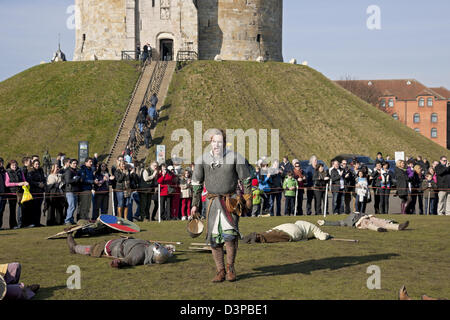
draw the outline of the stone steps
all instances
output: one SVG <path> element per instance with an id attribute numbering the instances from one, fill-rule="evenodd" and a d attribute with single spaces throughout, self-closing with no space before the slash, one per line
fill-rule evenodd
<path id="1" fill-rule="evenodd" d="M 137 83 L 121 123 L 109 155 L 107 162 L 108 167 L 115 163 L 115 160 L 125 149 L 127 145 L 130 131 L 134 125 L 140 108 L 146 97 L 147 90 L 150 84 L 157 62 L 152 62 L 147 64 L 140 77 Z"/>

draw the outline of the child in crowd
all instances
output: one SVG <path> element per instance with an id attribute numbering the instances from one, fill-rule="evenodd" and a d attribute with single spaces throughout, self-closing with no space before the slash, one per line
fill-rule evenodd
<path id="1" fill-rule="evenodd" d="M 358 176 L 356 179 L 356 211 L 360 213 L 365 213 L 366 207 L 366 205 L 370 196 L 370 194 L 368 186 L 368 181 L 366 173 L 362 170 L 361 170 L 359 171 L 358 172 Z"/>
<path id="2" fill-rule="evenodd" d="M 286 177 L 283 183 L 283 188 L 285 191 L 285 216 L 289 216 L 294 215 L 295 211 L 295 202 L 296 190 L 298 187 L 298 183 L 296 179 L 294 179 L 293 171 L 289 171 L 291 172 L 288 172 Z"/>
<path id="3" fill-rule="evenodd" d="M 261 196 L 263 193 L 263 191 L 259 189 L 259 184 L 257 179 L 256 178 L 252 180 L 252 192 L 253 204 L 251 216 L 256 217 L 260 215 L 261 207 Z"/>
<path id="4" fill-rule="evenodd" d="M 438 189 L 436 184 L 433 179 L 433 175 L 431 173 L 427 173 L 425 177 L 426 179 L 422 181 L 422 186 L 423 195 L 425 203 L 425 214 L 427 215 L 432 214 L 436 214 L 438 213 L 434 211 L 436 199 L 436 194 L 435 190 Z"/>
<path id="5" fill-rule="evenodd" d="M 192 187 L 191 174 L 189 170 L 185 170 L 184 172 L 184 176 L 180 179 L 181 199 L 181 209 L 182 219 L 183 221 L 187 219 L 190 215 L 191 206 L 192 200 Z"/>

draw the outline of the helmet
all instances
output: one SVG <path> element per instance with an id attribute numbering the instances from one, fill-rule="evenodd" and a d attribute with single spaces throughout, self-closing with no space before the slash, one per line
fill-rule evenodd
<path id="1" fill-rule="evenodd" d="M 153 255 L 152 259 L 154 263 L 158 264 L 162 264 L 166 262 L 172 255 L 172 254 L 167 248 L 163 246 L 158 243 L 155 243 L 153 247 Z"/>
<path id="2" fill-rule="evenodd" d="M 192 219 L 192 220 L 188 222 L 187 229 L 188 234 L 193 238 L 197 238 L 198 237 L 203 233 L 204 227 L 203 223 L 198 219 Z"/>

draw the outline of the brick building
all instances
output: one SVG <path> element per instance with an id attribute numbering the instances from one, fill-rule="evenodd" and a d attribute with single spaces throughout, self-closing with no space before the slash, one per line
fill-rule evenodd
<path id="1" fill-rule="evenodd" d="M 380 109 L 381 109 L 392 115 L 393 118 L 403 123 L 417 132 L 444 147 L 450 150 L 450 91 L 443 87 L 437 88 L 430 88 L 413 79 L 404 79 L 400 80 L 344 80 L 335 82 L 347 88 L 359 88 L 358 91 L 370 89 L 379 96 L 378 101 Z M 349 81 L 358 83 L 358 86 L 348 86 Z M 359 92 L 352 92 L 357 95 Z"/>

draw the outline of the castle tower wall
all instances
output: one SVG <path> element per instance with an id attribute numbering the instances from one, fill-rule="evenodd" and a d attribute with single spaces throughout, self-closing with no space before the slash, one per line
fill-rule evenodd
<path id="1" fill-rule="evenodd" d="M 175 60 L 179 50 L 188 50 L 198 52 L 198 37 L 197 10 L 192 0 L 157 0 L 153 1 L 147 0 L 140 0 L 140 40 L 141 48 L 148 42 L 154 51 L 160 56 L 160 41 L 166 39 L 173 40 L 173 55 L 172 59 Z"/>
<path id="2" fill-rule="evenodd" d="M 128 36 L 134 32 L 134 30 L 127 29 L 126 25 L 127 21 L 127 13 L 128 15 L 132 12 L 126 8 L 128 0 L 110 0 L 104 1 L 82 0 L 75 0 L 75 5 L 78 6 L 80 13 L 79 15 L 80 21 L 77 21 L 76 38 L 76 42 L 74 56 L 75 61 L 94 59 L 94 55 L 100 60 L 116 60 L 121 58 L 121 51 L 128 46 L 127 41 Z M 134 50 L 133 46 L 128 50 Z"/>
<path id="3" fill-rule="evenodd" d="M 199 47 L 200 59 L 212 60 L 219 54 L 223 60 L 247 60 L 254 61 L 261 55 L 268 60 L 283 61 L 282 52 L 282 40 L 283 0 L 198 0 L 199 40 Z"/>

